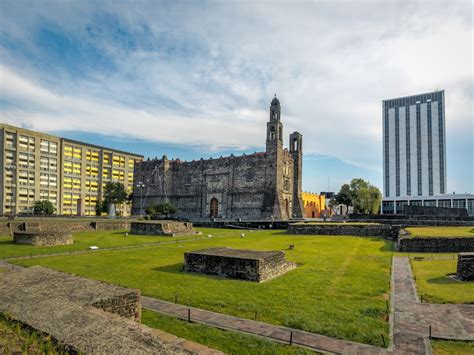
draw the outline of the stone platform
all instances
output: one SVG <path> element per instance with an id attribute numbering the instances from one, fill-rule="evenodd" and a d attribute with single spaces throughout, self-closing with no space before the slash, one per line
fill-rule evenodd
<path id="1" fill-rule="evenodd" d="M 59 231 L 45 231 L 34 230 L 30 231 L 14 231 L 13 233 L 14 243 L 17 244 L 39 246 L 43 246 L 66 245 L 73 244 L 73 238 L 72 234 L 68 232 Z"/>
<path id="2" fill-rule="evenodd" d="M 193 229 L 193 224 L 189 222 L 167 221 L 142 221 L 138 222 L 132 222 L 130 232 L 131 234 L 140 235 L 155 235 L 174 236 L 190 234 L 194 234 L 198 233 Z"/>
<path id="3" fill-rule="evenodd" d="M 285 260 L 285 254 L 281 251 L 265 251 L 245 250 L 221 247 L 205 249 L 185 253 L 184 270 L 190 272 L 194 272 L 221 276 L 252 281 L 261 282 L 268 280 L 281 275 L 295 268 L 297 264 Z"/>
<path id="4" fill-rule="evenodd" d="M 466 281 L 474 281 L 474 253 L 470 252 L 472 253 L 458 253 L 457 272 L 456 276 L 459 280 Z"/>
<path id="5" fill-rule="evenodd" d="M 218 354 L 218 352 L 203 346 L 145 326 L 140 324 L 141 304 L 140 291 L 121 287 L 36 266 L 30 268 L 0 273 L 0 312 L 8 314 L 11 318 L 50 336 L 72 353 L 107 353 L 128 354 L 132 353 L 155 354 Z"/>

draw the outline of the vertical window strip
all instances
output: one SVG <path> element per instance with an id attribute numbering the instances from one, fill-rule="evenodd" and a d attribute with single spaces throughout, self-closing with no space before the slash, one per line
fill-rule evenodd
<path id="1" fill-rule="evenodd" d="M 400 156 L 399 135 L 399 108 L 395 106 L 395 152 L 396 174 L 396 196 L 400 196 Z"/>
<path id="2" fill-rule="evenodd" d="M 438 115 L 439 125 L 438 123 L 439 129 L 439 158 L 440 178 L 440 193 L 445 195 L 445 159 L 444 161 L 445 153 L 444 130 L 444 122 L 443 118 L 444 114 L 444 104 L 443 95 L 439 92 L 438 99 Z"/>
<path id="3" fill-rule="evenodd" d="M 433 194 L 433 166 L 432 145 L 432 121 L 431 102 L 427 102 L 427 117 L 428 123 L 427 121 L 428 127 L 428 162 L 429 184 L 429 195 L 432 196 Z"/>
<path id="4" fill-rule="evenodd" d="M 422 194 L 422 181 L 421 160 L 421 122 L 420 103 L 416 103 L 416 109 L 417 131 L 417 164 L 417 179 L 418 195 L 421 196 Z"/>
<path id="5" fill-rule="evenodd" d="M 410 196 L 411 194 L 411 163 L 410 142 L 410 109 L 409 102 L 405 102 L 405 106 L 406 128 L 406 168 L 407 190 L 407 195 Z"/>

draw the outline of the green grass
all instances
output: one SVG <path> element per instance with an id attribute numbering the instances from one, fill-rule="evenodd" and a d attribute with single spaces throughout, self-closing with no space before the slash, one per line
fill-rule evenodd
<path id="1" fill-rule="evenodd" d="M 0 273 L 8 271 L 4 268 L 0 267 Z"/>
<path id="2" fill-rule="evenodd" d="M 238 332 L 223 330 L 208 326 L 196 323 L 189 323 L 171 316 L 165 315 L 144 309 L 142 311 L 142 323 L 150 327 L 159 329 L 177 336 L 186 339 L 199 343 L 214 349 L 220 350 L 228 354 L 288 354 L 314 354 L 314 352 L 304 349 L 292 346 L 282 344 L 263 338 Z"/>
<path id="3" fill-rule="evenodd" d="M 19 353 L 28 354 L 55 354 L 66 353 L 60 346 L 50 339 L 51 338 L 30 328 L 25 327 L 20 323 L 10 319 L 7 315 L 0 313 L 0 354 L 15 354 Z"/>
<path id="4" fill-rule="evenodd" d="M 474 303 L 474 282 L 463 282 L 447 277 L 448 274 L 456 273 L 457 260 L 453 259 L 445 260 L 435 259 L 433 260 L 424 260 L 418 261 L 412 260 L 412 265 L 414 273 L 416 277 L 416 285 L 419 296 L 423 298 L 424 301 L 432 303 Z"/>
<path id="5" fill-rule="evenodd" d="M 457 341 L 439 340 L 432 340 L 431 343 L 433 350 L 433 355 L 450 355 L 454 354 L 459 355 L 463 354 L 468 355 L 474 354 L 474 342 Z"/>
<path id="6" fill-rule="evenodd" d="M 245 318 L 253 319 L 256 311 L 260 321 L 291 327 L 339 338 L 382 346 L 381 333 L 388 339 L 388 311 L 386 307 L 389 291 L 392 242 L 377 238 L 365 238 L 345 236 L 300 236 L 288 235 L 281 231 L 262 231 L 246 232 L 246 238 L 239 238 L 241 231 L 217 229 L 203 229 L 204 234 L 220 235 L 229 234 L 233 236 L 200 240 L 140 248 L 36 259 L 18 260 L 19 265 L 40 265 L 112 283 L 140 289 L 144 295 L 172 301 L 178 296 L 178 303 Z M 213 276 L 186 273 L 182 271 L 184 252 L 216 246 L 223 246 L 246 249 L 263 250 L 286 250 L 287 259 L 297 263 L 298 267 L 284 275 L 262 284 Z M 287 250 L 290 244 L 295 244 L 295 250 Z"/>
<path id="7" fill-rule="evenodd" d="M 201 235 L 194 235 L 174 237 L 162 236 L 147 236 L 131 235 L 125 236 L 125 230 L 121 231 L 107 231 L 81 232 L 73 234 L 74 243 L 70 245 L 52 246 L 35 246 L 14 244 L 12 236 L 0 236 L 0 259 L 17 256 L 26 256 L 43 254 L 62 253 L 71 251 L 80 251 L 89 250 L 89 247 L 94 245 L 103 248 L 129 246 L 160 242 L 166 242 L 179 240 L 201 238 L 205 236 Z"/>
<path id="8" fill-rule="evenodd" d="M 405 228 L 411 235 L 411 237 L 429 238 L 430 237 L 469 237 L 474 238 L 474 227 L 470 226 L 466 227 L 465 226 L 461 227 L 411 227 Z"/>

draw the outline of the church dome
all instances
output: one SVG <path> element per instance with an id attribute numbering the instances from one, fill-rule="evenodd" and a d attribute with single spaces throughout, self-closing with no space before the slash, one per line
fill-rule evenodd
<path id="1" fill-rule="evenodd" d="M 276 96 L 275 94 L 275 97 L 272 99 L 271 104 L 273 106 L 280 105 L 280 101 L 279 100 Z"/>

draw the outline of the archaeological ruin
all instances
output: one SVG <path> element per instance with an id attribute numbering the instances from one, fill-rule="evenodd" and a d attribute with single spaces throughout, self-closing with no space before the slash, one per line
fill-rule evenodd
<path id="1" fill-rule="evenodd" d="M 295 268 L 296 264 L 286 260 L 284 252 L 280 251 L 265 251 L 245 250 L 222 247 L 217 247 L 184 253 L 184 270 L 188 272 L 194 272 L 258 282 L 266 281 L 281 275 Z"/>
<path id="2" fill-rule="evenodd" d="M 459 280 L 466 281 L 474 281 L 474 253 L 470 252 L 472 253 L 459 253 L 458 255 L 457 270 L 456 276 Z"/>
<path id="3" fill-rule="evenodd" d="M 18 230 L 13 232 L 13 238 L 15 244 L 27 245 L 40 246 L 45 246 L 66 245 L 73 244 L 73 237 L 70 232 L 60 231 L 41 231 L 37 230 L 29 231 L 22 231 Z"/>
<path id="4" fill-rule="evenodd" d="M 281 109 L 279 100 L 275 97 L 270 104 L 270 117 L 267 123 L 266 144 L 266 151 L 248 155 L 226 157 L 188 162 L 178 160 L 170 160 L 165 156 L 161 159 L 149 160 L 136 164 L 134 174 L 136 183 L 145 187 L 132 196 L 132 214 L 143 214 L 148 206 L 170 201 L 177 209 L 177 217 L 192 220 L 199 220 L 212 218 L 233 219 L 267 219 L 283 220 L 303 217 L 302 186 L 302 135 L 296 131 L 289 136 L 289 150 L 283 147 L 283 126 L 280 119 Z"/>
<path id="5" fill-rule="evenodd" d="M 194 234 L 198 233 L 193 228 L 193 224 L 189 222 L 169 221 L 141 221 L 139 222 L 131 222 L 131 226 L 130 233 L 136 235 L 151 235 L 149 236 L 157 235 L 170 236 L 172 237 L 181 235 Z"/>

